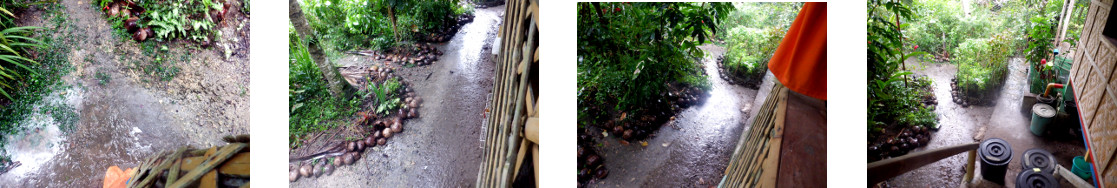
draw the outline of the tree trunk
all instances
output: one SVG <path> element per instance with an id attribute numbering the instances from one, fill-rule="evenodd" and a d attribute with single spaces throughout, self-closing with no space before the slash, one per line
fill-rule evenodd
<path id="1" fill-rule="evenodd" d="M 391 27 L 396 44 L 400 42 L 400 40 L 397 28 L 397 21 L 396 17 L 394 13 L 394 7 L 388 7 L 388 15 L 390 19 L 391 23 Z"/>
<path id="2" fill-rule="evenodd" d="M 323 50 L 315 43 L 309 43 L 314 36 L 297 0 L 289 0 L 289 18 L 295 29 L 301 41 L 308 42 L 307 46 L 310 56 L 321 72 L 329 87 L 329 91 L 332 96 L 342 98 L 348 98 L 351 94 L 352 88 L 344 80 L 344 79 L 334 66 L 327 60 Z"/>

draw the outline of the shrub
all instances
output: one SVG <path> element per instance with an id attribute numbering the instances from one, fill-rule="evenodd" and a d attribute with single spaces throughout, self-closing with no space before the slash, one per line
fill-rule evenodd
<path id="1" fill-rule="evenodd" d="M 974 39 L 968 39 L 957 48 L 955 52 L 959 57 L 955 60 L 958 64 L 958 71 L 956 75 L 957 86 L 961 93 L 974 97 L 984 97 L 1002 85 L 1007 74 L 1008 58 L 1012 52 L 1011 41 L 1007 39 L 1004 35 L 998 35 L 992 38 Z"/>
<path id="2" fill-rule="evenodd" d="M 607 116 L 607 112 L 637 110 L 649 104 L 659 104 L 657 99 L 663 97 L 669 84 L 682 83 L 702 88 L 708 88 L 708 81 L 701 71 L 697 62 L 705 53 L 696 46 L 706 42 L 723 16 L 733 8 L 726 3 L 578 3 L 578 91 L 579 121 L 592 121 Z M 629 117 L 636 117 L 634 113 Z"/>
<path id="3" fill-rule="evenodd" d="M 747 27 L 738 26 L 729 31 L 727 39 L 727 51 L 724 57 L 724 66 L 727 71 L 733 75 L 742 76 L 751 80 L 759 78 L 767 69 L 767 64 L 780 42 L 786 31 L 786 28 L 773 27 L 765 29 L 745 28 Z"/>

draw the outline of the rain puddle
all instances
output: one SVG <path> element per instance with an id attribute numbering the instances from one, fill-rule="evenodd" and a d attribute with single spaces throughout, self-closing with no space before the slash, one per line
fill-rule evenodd
<path id="1" fill-rule="evenodd" d="M 5 138 L 8 142 L 4 144 L 3 153 L 10 155 L 12 161 L 20 163 L 20 165 L 3 174 L 0 174 L 0 183 L 9 185 L 12 180 L 22 179 L 40 170 L 45 164 L 63 151 L 62 143 L 67 139 L 67 135 L 62 129 L 72 129 L 77 120 L 77 112 L 74 111 L 75 107 L 80 105 L 80 101 L 83 96 L 80 89 L 68 86 L 66 89 L 49 94 L 34 106 L 35 111 L 19 124 L 25 133 L 9 135 Z"/>

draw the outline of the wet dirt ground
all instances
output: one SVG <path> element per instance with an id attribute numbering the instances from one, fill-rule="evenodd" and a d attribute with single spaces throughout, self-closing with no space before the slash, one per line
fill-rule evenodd
<path id="1" fill-rule="evenodd" d="M 980 141 L 990 138 L 1000 138 L 1008 141 L 1012 148 L 1013 158 L 1008 167 L 1006 178 L 1006 187 L 1014 187 L 1015 183 L 1008 180 L 1013 180 L 1020 171 L 1023 151 L 1033 148 L 1042 148 L 1052 153 L 1060 165 L 1068 166 L 1074 156 L 1085 154 L 1085 147 L 1080 139 L 1063 132 L 1051 131 L 1047 137 L 1036 136 L 1030 132 L 1029 127 L 1031 114 L 1023 114 L 1019 111 L 1023 95 L 1027 90 L 1027 64 L 1021 57 L 1014 57 L 1009 64 L 1009 75 L 994 104 L 987 106 L 975 106 L 963 107 L 951 101 L 950 79 L 954 77 L 957 71 L 956 65 L 941 63 L 924 63 L 920 65 L 917 61 L 909 60 L 906 66 L 916 75 L 925 75 L 933 80 L 934 95 L 940 100 L 934 113 L 938 114 L 940 130 L 932 133 L 932 137 L 927 146 L 913 150 L 915 152 Z M 949 157 L 896 177 L 885 182 L 886 187 L 925 187 L 929 185 L 942 185 L 942 187 L 958 187 L 962 185 L 962 178 L 965 173 L 966 153 Z M 1050 125 L 1052 130 L 1066 130 L 1066 125 Z"/>
<path id="2" fill-rule="evenodd" d="M 125 168 L 135 167 L 145 158 L 158 152 L 172 150 L 185 146 L 206 147 L 221 144 L 220 135 L 249 134 L 249 94 L 248 15 L 233 10 L 219 28 L 225 35 L 218 39 L 213 48 L 196 48 L 197 44 L 178 41 L 158 43 L 168 46 L 168 57 L 186 57 L 173 63 L 181 71 L 167 82 L 140 71 L 138 62 L 151 62 L 135 41 L 116 36 L 100 10 L 90 5 L 88 0 L 60 0 L 61 14 L 47 14 L 45 10 L 34 7 L 27 10 L 20 23 L 24 25 L 54 27 L 46 16 L 59 15 L 64 17 L 63 32 L 43 35 L 76 37 L 68 58 L 74 69 L 62 78 L 62 88 L 44 97 L 43 103 L 59 103 L 72 107 L 79 118 L 71 131 L 59 130 L 58 121 L 43 115 L 50 112 L 38 111 L 22 125 L 33 130 L 21 135 L 10 135 L 4 150 L 23 165 L 0 176 L 0 185 L 20 187 L 83 187 L 100 184 L 108 167 L 115 165 Z"/>
<path id="3" fill-rule="evenodd" d="M 635 141 L 628 145 L 620 145 L 620 139 L 613 137 L 600 138 L 602 147 L 596 147 L 605 160 L 605 165 L 609 170 L 609 176 L 591 184 L 592 187 L 701 187 L 716 186 L 720 181 L 736 143 L 742 133 L 747 127 L 746 123 L 753 105 L 757 90 L 748 89 L 737 85 L 732 85 L 716 76 L 707 76 L 712 86 L 705 102 L 686 109 L 676 115 L 676 120 L 668 122 L 652 137 L 645 140 L 648 144 L 645 148 Z M 708 75 L 718 75 L 715 59 L 725 52 L 724 48 L 707 44 L 699 47 L 708 53 L 702 62 Z M 770 88 L 771 81 L 767 77 L 762 83 Z"/>
<path id="4" fill-rule="evenodd" d="M 504 14 L 504 6 L 475 9 L 475 20 L 463 26 L 449 42 L 434 45 L 444 53 L 437 61 L 430 65 L 396 69 L 395 73 L 403 78 L 424 101 L 419 109 L 420 117 L 405 121 L 403 131 L 389 139 L 386 146 L 378 146 L 364 153 L 360 159 L 352 165 L 339 167 L 332 174 L 311 178 L 303 177 L 289 185 L 293 187 L 472 187 L 475 182 L 482 155 L 481 129 L 484 110 L 490 102 L 494 65 L 491 49 L 496 48 L 493 43 Z M 338 66 L 363 66 L 380 65 L 370 56 L 349 55 L 340 59 Z"/>

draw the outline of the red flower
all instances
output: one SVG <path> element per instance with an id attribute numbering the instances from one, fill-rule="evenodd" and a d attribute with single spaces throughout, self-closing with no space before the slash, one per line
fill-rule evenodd
<path id="1" fill-rule="evenodd" d="M 919 46 L 918 45 L 914 45 L 913 48 L 913 49 L 917 49 Z"/>
<path id="2" fill-rule="evenodd" d="M 622 10 L 618 7 L 619 8 L 615 8 L 615 12 L 618 12 Z"/>
<path id="3" fill-rule="evenodd" d="M 1046 63 L 1046 59 L 1041 59 L 1041 65 L 1045 65 Z"/>

